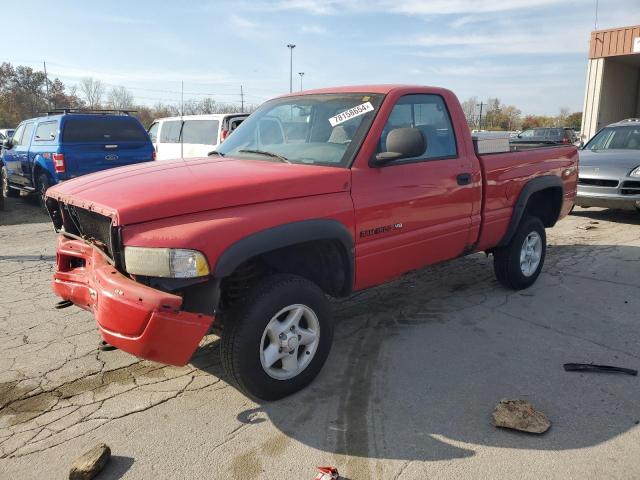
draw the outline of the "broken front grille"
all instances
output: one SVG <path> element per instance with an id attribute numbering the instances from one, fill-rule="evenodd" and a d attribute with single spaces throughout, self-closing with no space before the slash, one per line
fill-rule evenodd
<path id="1" fill-rule="evenodd" d="M 61 231 L 83 239 L 85 241 L 99 248 L 118 266 L 121 264 L 121 250 L 120 245 L 119 230 L 112 225 L 112 219 L 107 216 L 82 208 L 58 202 L 51 199 L 47 199 L 47 206 L 55 227 L 57 231 Z"/>

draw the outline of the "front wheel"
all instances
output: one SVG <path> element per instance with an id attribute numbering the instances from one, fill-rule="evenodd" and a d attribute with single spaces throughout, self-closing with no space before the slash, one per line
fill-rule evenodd
<path id="1" fill-rule="evenodd" d="M 20 194 L 18 190 L 12 189 L 9 185 L 8 174 L 6 166 L 2 166 L 1 171 L 2 193 L 2 197 L 19 197 Z"/>
<path id="2" fill-rule="evenodd" d="M 316 377 L 327 359 L 331 346 L 333 334 L 329 302 L 318 286 L 306 279 L 293 275 L 274 275 L 264 278 L 238 306 L 223 314 L 223 327 L 221 347 L 222 363 L 234 383 L 243 391 L 262 400 L 277 400 L 301 390 Z"/>
<path id="3" fill-rule="evenodd" d="M 498 249 L 494 253 L 494 270 L 498 281 L 506 287 L 516 290 L 524 289 L 532 285 L 537 279 L 544 263 L 546 252 L 546 235 L 544 226 L 538 217 L 529 217 L 524 219 L 508 245 Z"/>

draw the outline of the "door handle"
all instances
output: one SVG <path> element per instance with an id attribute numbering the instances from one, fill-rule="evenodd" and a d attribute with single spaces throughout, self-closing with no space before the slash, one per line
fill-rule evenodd
<path id="1" fill-rule="evenodd" d="M 463 173 L 458 175 L 457 176 L 456 178 L 458 185 L 467 185 L 471 183 L 471 174 L 467 173 Z"/>

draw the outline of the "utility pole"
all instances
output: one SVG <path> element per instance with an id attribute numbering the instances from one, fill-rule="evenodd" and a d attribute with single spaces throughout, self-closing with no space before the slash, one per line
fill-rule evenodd
<path id="1" fill-rule="evenodd" d="M 287 46 L 290 50 L 290 93 L 292 93 L 292 57 L 293 49 L 297 46 L 294 44 L 287 44 Z"/>
<path id="2" fill-rule="evenodd" d="M 181 81 L 181 102 L 180 121 L 181 125 L 180 126 L 180 131 L 179 135 L 180 141 L 180 149 L 181 159 L 183 159 L 183 135 L 182 133 L 184 124 L 183 120 L 184 112 L 184 81 Z"/>
<path id="3" fill-rule="evenodd" d="M 244 98 L 243 87 L 244 86 L 240 85 L 240 89 L 241 103 L 241 112 L 244 113 Z"/>
<path id="4" fill-rule="evenodd" d="M 481 130 L 482 124 L 482 118 L 483 106 L 484 104 L 481 100 L 480 104 L 475 105 L 480 107 L 479 119 L 478 130 Z"/>
<path id="5" fill-rule="evenodd" d="M 305 73 L 306 72 L 298 72 L 298 73 L 300 77 L 300 90 L 301 92 L 303 88 L 302 87 L 302 83 L 303 77 Z"/>
<path id="6" fill-rule="evenodd" d="M 51 100 L 49 94 L 49 84 L 46 66 L 46 61 L 43 61 L 45 77 L 45 82 L 47 98 L 48 106 L 49 104 L 49 109 L 51 109 Z"/>

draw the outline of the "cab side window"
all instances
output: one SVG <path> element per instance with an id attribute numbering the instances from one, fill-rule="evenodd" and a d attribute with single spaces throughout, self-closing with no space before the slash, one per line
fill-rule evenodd
<path id="1" fill-rule="evenodd" d="M 26 123 L 25 126 L 24 131 L 18 143 L 17 141 L 14 145 L 18 145 L 22 146 L 26 145 L 28 146 L 30 144 L 31 138 L 34 128 L 34 123 Z"/>
<path id="2" fill-rule="evenodd" d="M 12 142 L 14 147 L 17 145 L 20 145 L 20 142 L 22 138 L 25 126 L 25 124 L 20 124 L 22 125 L 19 125 L 14 134 L 12 138 Z"/>
<path id="3" fill-rule="evenodd" d="M 167 121 L 163 123 L 160 133 L 160 143 L 180 143 L 180 141 L 182 130 L 182 121 L 176 120 L 174 121 Z"/>
<path id="4" fill-rule="evenodd" d="M 420 130 L 425 140 L 426 148 L 422 155 L 414 158 L 399 161 L 399 163 L 406 161 L 427 160 L 457 157 L 457 147 L 450 116 L 443 99 L 439 95 L 431 94 L 420 94 L 418 95 L 407 95 L 400 98 L 394 107 L 385 126 L 379 142 L 378 152 L 386 152 L 386 139 L 390 131 L 399 128 L 416 128 Z"/>

